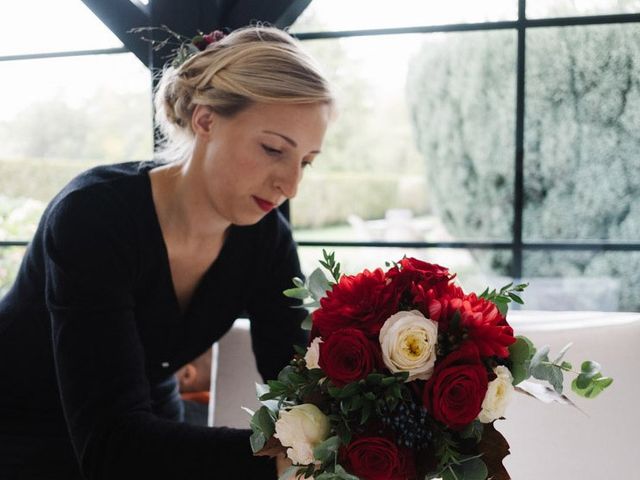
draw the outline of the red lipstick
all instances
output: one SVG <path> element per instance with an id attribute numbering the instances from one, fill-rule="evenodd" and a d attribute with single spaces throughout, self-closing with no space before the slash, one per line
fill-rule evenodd
<path id="1" fill-rule="evenodd" d="M 268 212 L 272 210 L 276 205 L 268 201 L 255 196 L 252 197 L 257 204 L 264 212 Z"/>

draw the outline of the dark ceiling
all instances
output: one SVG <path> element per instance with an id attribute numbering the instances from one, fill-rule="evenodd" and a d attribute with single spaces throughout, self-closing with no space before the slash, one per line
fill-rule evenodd
<path id="1" fill-rule="evenodd" d="M 129 0 L 82 0 L 94 13 L 123 43 L 131 51 L 146 65 L 152 68 L 162 66 L 167 55 L 171 53 L 169 48 L 156 52 L 152 50 L 150 43 L 142 40 L 140 34 L 128 33 L 133 28 L 147 26 L 158 26 L 165 25 L 175 32 L 190 36 L 199 31 L 206 32 L 225 27 L 233 29 L 258 21 L 265 22 L 281 28 L 291 25 L 312 0 L 151 0 L 148 6 L 133 3 Z"/>

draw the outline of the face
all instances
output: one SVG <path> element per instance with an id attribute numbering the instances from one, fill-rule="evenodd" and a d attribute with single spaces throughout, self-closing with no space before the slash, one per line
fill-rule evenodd
<path id="1" fill-rule="evenodd" d="M 224 118 L 212 113 L 210 129 L 206 134 L 197 133 L 197 143 L 202 142 L 202 180 L 208 202 L 224 220 L 237 225 L 249 225 L 255 223 L 286 200 L 295 196 L 305 168 L 311 165 L 320 151 L 332 108 L 325 104 L 289 105 L 255 104 L 231 118 Z"/>

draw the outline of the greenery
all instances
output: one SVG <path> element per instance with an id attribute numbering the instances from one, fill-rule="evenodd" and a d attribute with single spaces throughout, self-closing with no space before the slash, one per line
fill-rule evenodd
<path id="1" fill-rule="evenodd" d="M 640 234 L 640 137 L 637 126 L 640 115 L 640 64 L 634 60 L 640 53 L 640 30 L 630 24 L 540 29 L 528 32 L 525 117 L 524 198 L 524 240 L 602 240 L 635 241 Z M 451 34 L 443 41 L 428 42 L 409 68 L 408 95 L 419 148 L 432 180 L 429 184 L 430 203 L 456 238 L 510 240 L 513 221 L 516 35 L 510 31 Z M 542 251 L 524 254 L 525 277 L 610 277 L 620 281 L 618 309 L 640 311 L 640 290 L 628 286 L 640 284 L 640 257 L 639 253 Z M 509 275 L 512 260 L 506 251 L 475 251 L 476 256 L 486 270 Z"/>

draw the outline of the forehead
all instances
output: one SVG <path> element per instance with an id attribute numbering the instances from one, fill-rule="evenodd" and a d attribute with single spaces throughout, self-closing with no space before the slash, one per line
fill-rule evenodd
<path id="1" fill-rule="evenodd" d="M 313 139 L 315 137 L 324 135 L 327 126 L 331 115 L 331 107 L 327 104 L 322 103 L 306 104 L 268 104 L 258 103 L 252 105 L 232 118 L 236 127 L 247 129 L 248 133 L 259 133 L 265 130 L 274 131 L 291 137 L 297 142 Z"/>

